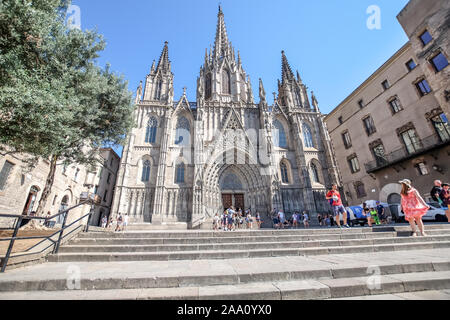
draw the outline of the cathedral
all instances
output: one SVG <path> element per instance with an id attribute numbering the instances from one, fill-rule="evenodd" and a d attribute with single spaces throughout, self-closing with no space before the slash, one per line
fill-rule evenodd
<path id="1" fill-rule="evenodd" d="M 250 77 L 246 74 L 239 53 L 237 57 L 228 37 L 222 10 L 219 6 L 217 29 L 213 48 L 205 53 L 204 62 L 197 80 L 196 102 L 188 101 L 185 90 L 179 101 L 174 100 L 173 85 L 174 79 L 169 58 L 169 49 L 166 41 L 158 63 L 154 62 L 144 84 L 141 82 L 136 94 L 135 125 L 127 138 L 117 180 L 112 215 L 128 214 L 131 222 L 156 226 L 191 229 L 210 228 L 213 216 L 231 206 L 259 212 L 265 222 L 271 225 L 270 213 L 275 209 L 283 209 L 288 215 L 296 211 L 307 211 L 312 219 L 319 213 L 330 212 L 331 208 L 325 198 L 326 189 L 339 180 L 331 142 L 313 91 L 310 99 L 298 71 L 295 76 L 283 50 L 281 54 L 281 78 L 278 82 L 278 94 L 274 93 L 274 102 L 269 106 L 262 80 L 259 80 L 259 102 L 255 103 Z"/>

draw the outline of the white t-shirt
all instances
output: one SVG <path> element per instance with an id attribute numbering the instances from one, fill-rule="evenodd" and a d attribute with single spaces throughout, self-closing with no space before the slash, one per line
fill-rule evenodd
<path id="1" fill-rule="evenodd" d="M 127 224 L 128 224 L 129 216 L 125 215 L 123 218 L 124 223 Z"/>
<path id="2" fill-rule="evenodd" d="M 304 214 L 304 221 L 307 222 L 309 218 L 308 215 L 309 214 Z"/>
<path id="3" fill-rule="evenodd" d="M 280 210 L 279 214 L 281 222 L 284 222 L 285 220 L 284 212 L 281 212 Z"/>

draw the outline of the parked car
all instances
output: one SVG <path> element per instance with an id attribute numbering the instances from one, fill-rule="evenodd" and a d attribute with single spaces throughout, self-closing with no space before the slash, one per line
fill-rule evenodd
<path id="1" fill-rule="evenodd" d="M 346 210 L 348 214 L 348 217 L 350 217 L 349 222 L 350 226 L 354 226 L 360 224 L 358 225 L 363 226 L 368 223 L 367 222 L 367 218 L 363 213 L 363 208 L 359 206 L 354 206 L 350 207 L 347 207 Z"/>
<path id="2" fill-rule="evenodd" d="M 446 215 L 446 213 L 443 207 L 436 206 L 436 204 L 434 203 L 427 203 L 430 207 L 430 208 L 426 214 L 422 218 L 423 222 L 424 221 L 448 222 Z M 392 206 L 397 206 L 398 213 L 398 217 L 396 221 L 397 222 L 405 222 L 405 216 L 400 204 L 390 205 Z"/>

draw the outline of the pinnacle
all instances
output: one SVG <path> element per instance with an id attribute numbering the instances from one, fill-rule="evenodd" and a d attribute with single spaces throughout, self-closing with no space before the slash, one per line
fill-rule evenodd
<path id="1" fill-rule="evenodd" d="M 157 66 L 157 71 L 160 70 L 164 72 L 170 72 L 170 65 L 168 49 L 168 41 L 165 41 L 163 50 Z"/>
<path id="2" fill-rule="evenodd" d="M 294 75 L 287 59 L 285 55 L 284 49 L 281 53 L 282 53 L 282 81 L 283 85 L 286 81 L 290 81 L 295 80 Z"/>

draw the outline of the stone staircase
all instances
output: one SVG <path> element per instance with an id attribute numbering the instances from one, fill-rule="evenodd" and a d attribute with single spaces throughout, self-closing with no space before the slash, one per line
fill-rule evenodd
<path id="1" fill-rule="evenodd" d="M 450 289 L 450 225 L 446 224 L 426 225 L 427 237 L 412 237 L 408 226 L 392 227 L 342 229 L 257 230 L 227 232 L 197 231 L 140 231 L 121 233 L 93 232 L 81 234 L 76 239 L 61 247 L 60 254 L 48 256 L 48 263 L 12 271 L 0 276 L 0 299 L 180 299 L 185 300 L 208 299 L 233 300 L 252 299 L 327 299 Z"/>

